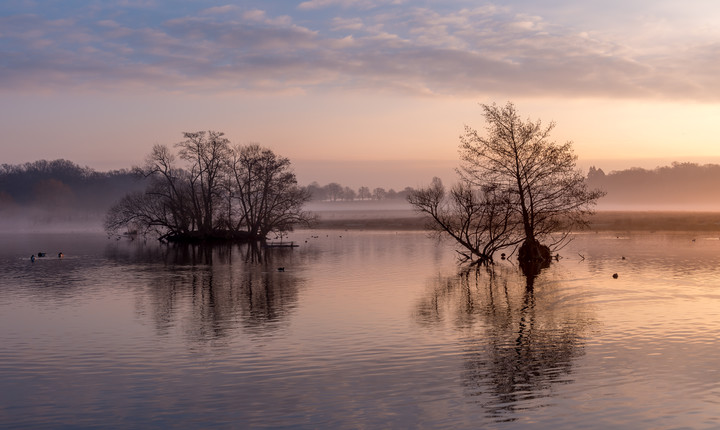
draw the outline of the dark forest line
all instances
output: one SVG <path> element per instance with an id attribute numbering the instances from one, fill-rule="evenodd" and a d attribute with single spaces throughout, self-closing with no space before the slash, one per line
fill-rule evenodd
<path id="1" fill-rule="evenodd" d="M 99 172 L 88 167 L 82 167 L 68 160 L 60 159 L 51 161 L 42 160 L 15 165 L 5 164 L 0 165 L 0 210 L 9 211 L 31 208 L 61 213 L 68 212 L 85 212 L 102 214 L 121 197 L 128 192 L 140 190 L 144 188 L 144 180 L 131 170 L 126 169 L 103 172 Z"/>

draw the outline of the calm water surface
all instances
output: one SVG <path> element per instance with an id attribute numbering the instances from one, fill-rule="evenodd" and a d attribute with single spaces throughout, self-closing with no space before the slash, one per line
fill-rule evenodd
<path id="1" fill-rule="evenodd" d="M 94 234 L 0 235 L 0 428 L 525 428 L 720 428 L 720 240 L 711 234 L 579 235 L 535 281 L 532 290 L 513 264 L 501 261 L 492 273 L 483 269 L 466 273 L 459 271 L 451 244 L 439 243 L 420 232 L 300 231 L 291 234 L 301 247 L 257 252 L 244 246 L 214 248 L 170 247 L 111 239 Z M 29 257 L 40 250 L 49 255 L 31 264 Z"/>

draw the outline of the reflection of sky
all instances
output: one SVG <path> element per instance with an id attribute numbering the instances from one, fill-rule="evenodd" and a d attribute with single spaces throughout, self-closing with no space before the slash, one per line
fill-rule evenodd
<path id="1" fill-rule="evenodd" d="M 649 427 L 697 427 L 716 419 L 717 357 L 716 335 L 720 324 L 716 270 L 720 240 L 703 240 L 686 235 L 642 235 L 625 238 L 583 235 L 560 252 L 563 258 L 539 275 L 531 295 L 511 262 L 500 262 L 493 277 L 481 270 L 480 277 L 458 278 L 452 250 L 419 232 L 297 231 L 291 235 L 301 246 L 246 265 L 243 252 L 217 248 L 211 255 L 176 252 L 98 237 L 87 239 L 39 235 L 25 240 L 4 240 L 0 270 L 4 282 L 0 295 L 0 409 L 6 422 L 28 425 L 46 419 L 61 422 L 179 425 L 203 423 L 320 427 L 433 427 L 474 428 L 496 425 L 498 420 L 514 420 L 507 425 L 533 423 L 539 428 L 616 427 L 640 422 Z M 28 262 L 25 247 L 55 249 L 63 243 L 67 261 Z"/>

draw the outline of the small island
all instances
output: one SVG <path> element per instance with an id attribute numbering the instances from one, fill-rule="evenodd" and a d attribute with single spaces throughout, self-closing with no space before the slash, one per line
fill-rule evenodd
<path id="1" fill-rule="evenodd" d="M 233 146 L 221 131 L 183 132 L 185 140 L 176 144 L 177 155 L 166 145 L 155 145 L 146 159 L 144 166 L 134 168 L 136 174 L 149 179 L 146 190 L 128 193 L 108 211 L 104 226 L 108 234 L 116 234 L 123 230 L 136 232 L 143 235 L 154 234 L 162 241 L 186 243 L 209 242 L 264 242 L 269 234 L 289 231 L 297 224 L 309 224 L 313 218 L 310 213 L 303 211 L 303 206 L 310 198 L 310 192 L 298 185 L 287 158 L 277 156 L 274 152 L 258 145 Z"/>

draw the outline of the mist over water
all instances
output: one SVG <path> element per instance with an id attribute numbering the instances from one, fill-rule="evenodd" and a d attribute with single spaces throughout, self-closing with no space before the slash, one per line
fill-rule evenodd
<path id="1" fill-rule="evenodd" d="M 88 167 L 81 167 L 67 160 L 40 161 L 20 165 L 3 165 L 0 176 L 0 232 L 100 231 L 108 209 L 128 193 L 144 189 L 145 182 L 129 171 L 98 172 Z M 405 197 L 408 189 L 425 187 L 437 175 L 449 189 L 457 181 L 458 160 L 422 161 L 338 161 L 298 160 L 292 164 L 301 185 L 312 185 L 321 188 L 330 184 L 339 185 L 351 194 L 349 201 L 345 195 L 333 196 L 321 193 L 304 208 L 317 214 L 323 219 L 395 219 L 415 216 Z M 607 195 L 599 200 L 595 208 L 599 211 L 682 211 L 699 212 L 720 211 L 720 165 L 658 160 L 633 160 L 621 165 L 615 160 L 584 161 L 579 166 L 588 174 L 588 187 L 605 191 Z M 377 196 L 361 199 L 358 192 L 360 187 L 366 187 L 372 193 L 376 187 L 385 191 L 395 190 L 394 198 L 377 200 Z"/>
<path id="2" fill-rule="evenodd" d="M 69 210 L 55 210 L 44 207 L 26 207 L 21 209 L 13 209 L 0 212 L 0 233 L 37 233 L 41 232 L 48 233 L 91 232 L 99 233 L 103 231 L 104 212 L 92 212 Z"/>

